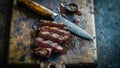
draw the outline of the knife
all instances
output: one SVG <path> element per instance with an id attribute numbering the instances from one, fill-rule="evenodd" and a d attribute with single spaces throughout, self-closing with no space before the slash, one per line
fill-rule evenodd
<path id="1" fill-rule="evenodd" d="M 54 12 L 41 5 L 40 4 L 35 2 L 32 0 L 18 0 L 18 4 L 19 3 L 24 5 L 35 12 L 39 14 L 47 17 L 52 17 L 50 18 L 54 19 L 54 21 L 60 22 L 64 23 L 67 27 L 67 31 L 68 30 L 78 36 L 89 40 L 93 40 L 93 37 L 88 33 L 84 30 L 78 26 L 66 19 Z"/>

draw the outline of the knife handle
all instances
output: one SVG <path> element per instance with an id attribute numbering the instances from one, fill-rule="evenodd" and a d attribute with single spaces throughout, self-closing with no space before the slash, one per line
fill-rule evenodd
<path id="1" fill-rule="evenodd" d="M 31 10 L 32 10 L 37 13 L 44 16 L 51 17 L 54 12 L 48 9 L 41 5 L 37 3 L 32 0 L 18 0 L 19 3 L 24 5 Z"/>

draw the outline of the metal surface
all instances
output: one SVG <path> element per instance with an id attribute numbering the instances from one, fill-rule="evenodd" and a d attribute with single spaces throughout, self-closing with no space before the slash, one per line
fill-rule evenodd
<path id="1" fill-rule="evenodd" d="M 21 9 L 15 1 L 13 11 L 13 16 L 11 24 L 10 38 L 9 53 L 9 60 L 8 58 L 9 63 L 18 64 L 39 64 L 40 62 L 40 58 L 37 58 L 33 57 L 32 52 L 30 48 L 30 44 L 31 42 L 29 34 L 32 29 L 32 27 L 31 27 L 33 23 L 38 23 L 41 16 L 38 15 L 23 7 Z M 77 63 L 83 64 L 92 63 L 92 64 L 96 63 L 97 58 L 96 47 L 96 39 L 95 39 L 92 41 L 88 41 L 74 35 L 73 34 L 73 38 L 70 38 L 73 40 L 68 41 L 65 48 L 66 52 L 62 57 L 60 61 L 62 61 L 66 64 L 79 64 Z M 79 0 L 81 1 L 75 0 L 71 0 L 67 2 L 76 2 L 79 6 L 79 8 L 83 15 L 81 17 L 75 16 L 76 17 L 80 19 L 80 23 L 77 25 L 79 26 L 83 29 L 90 33 L 91 35 L 95 37 L 95 29 L 94 18 L 94 14 L 90 13 L 90 11 L 93 11 L 93 0 L 87 1 L 89 0 Z M 54 0 L 49 1 L 52 3 L 45 2 L 46 0 L 38 2 L 38 0 L 36 2 L 40 3 L 47 7 L 46 4 L 48 4 L 52 6 L 52 9 L 55 6 L 55 7 L 58 6 L 58 1 Z M 53 3 L 56 2 L 55 4 Z M 87 7 L 86 5 L 87 3 Z M 55 5 L 56 4 L 56 6 Z"/>
<path id="2" fill-rule="evenodd" d="M 67 26 L 67 30 L 71 31 L 72 32 L 79 37 L 81 37 L 89 40 L 93 40 L 93 37 L 85 31 L 78 26 L 64 18 L 58 15 L 57 15 L 55 19 L 53 20 L 57 22 L 62 22 L 63 23 Z"/>

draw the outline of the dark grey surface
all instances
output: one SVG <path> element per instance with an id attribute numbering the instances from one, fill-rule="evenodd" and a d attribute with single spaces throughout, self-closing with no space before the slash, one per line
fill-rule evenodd
<path id="1" fill-rule="evenodd" d="M 10 21 L 11 9 L 12 5 L 11 7 L 12 1 L 8 0 L 0 0 L 0 68 L 5 68 L 6 67 L 7 57 L 8 46 L 8 42 L 9 38 L 8 40 L 9 36 L 9 31 Z"/>
<path id="2" fill-rule="evenodd" d="M 98 68 L 120 68 L 120 0 L 95 0 L 95 19 L 96 29 L 97 39 L 98 55 Z"/>
<path id="3" fill-rule="evenodd" d="M 120 19 L 120 0 L 94 0 L 95 4 L 95 19 L 96 29 L 97 39 L 98 55 L 98 68 L 120 68 L 120 62 L 119 64 L 120 58 L 120 41 L 119 43 L 120 39 L 120 21 L 119 23 Z M 9 0 L 0 0 L 0 68 L 5 68 L 6 66 L 7 56 L 6 58 L 7 54 L 8 40 L 10 21 L 11 5 L 11 1 Z M 7 41 L 4 41 L 5 40 Z"/>

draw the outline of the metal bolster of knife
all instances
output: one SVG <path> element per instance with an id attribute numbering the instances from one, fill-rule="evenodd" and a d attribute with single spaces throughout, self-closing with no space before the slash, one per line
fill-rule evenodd
<path id="1" fill-rule="evenodd" d="M 57 13 L 53 13 L 51 17 L 53 18 L 51 19 L 55 19 L 58 15 Z"/>

